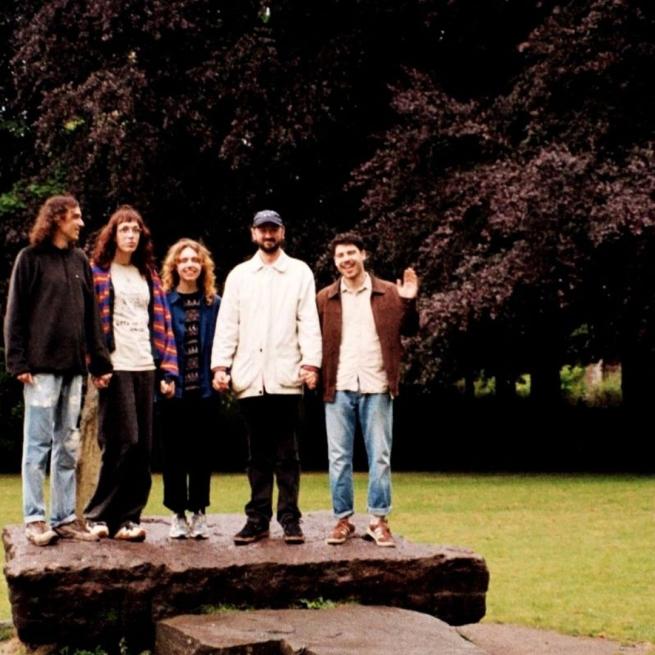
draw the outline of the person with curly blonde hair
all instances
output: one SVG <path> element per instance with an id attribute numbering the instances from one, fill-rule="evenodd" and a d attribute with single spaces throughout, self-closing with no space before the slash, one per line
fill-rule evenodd
<path id="1" fill-rule="evenodd" d="M 176 242 L 168 251 L 162 269 L 163 285 L 171 311 L 180 375 L 174 398 L 162 402 L 164 505 L 173 512 L 169 534 L 172 539 L 190 538 L 207 539 L 208 531 L 205 511 L 210 502 L 210 483 L 211 473 L 208 426 L 213 424 L 212 415 L 216 408 L 216 397 L 212 388 L 212 374 L 210 368 L 211 353 L 220 301 L 220 297 L 216 294 L 214 263 L 208 249 L 199 242 L 186 238 Z M 192 514 L 189 523 L 186 516 L 187 509 Z"/>

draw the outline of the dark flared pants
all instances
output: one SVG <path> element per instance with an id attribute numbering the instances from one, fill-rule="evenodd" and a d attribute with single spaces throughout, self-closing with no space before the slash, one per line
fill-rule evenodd
<path id="1" fill-rule="evenodd" d="M 282 524 L 288 521 L 297 521 L 301 515 L 298 505 L 300 466 L 296 433 L 301 395 L 264 394 L 263 396 L 239 400 L 248 431 L 248 475 L 251 491 L 251 499 L 244 508 L 249 519 L 261 525 L 268 525 L 272 516 L 273 477 L 275 476 L 278 489 L 277 520 Z"/>
<path id="2" fill-rule="evenodd" d="M 99 391 L 98 440 L 102 453 L 99 477 L 96 489 L 84 512 L 89 520 L 106 522 L 112 535 L 123 523 L 130 521 L 138 523 L 148 499 L 151 483 L 150 458 L 152 446 L 153 412 L 155 371 L 114 371 L 109 388 Z"/>
<path id="3" fill-rule="evenodd" d="M 203 511 L 210 503 L 211 459 L 210 441 L 216 438 L 216 425 L 213 414 L 215 402 L 212 398 L 202 398 L 198 395 L 186 395 L 180 399 L 163 400 L 161 404 L 162 430 L 162 443 L 164 494 L 164 505 L 173 512 L 180 514 L 187 510 L 194 512 Z"/>

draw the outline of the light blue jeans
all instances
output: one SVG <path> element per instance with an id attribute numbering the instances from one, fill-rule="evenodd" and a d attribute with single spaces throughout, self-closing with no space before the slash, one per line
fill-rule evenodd
<path id="1" fill-rule="evenodd" d="M 354 513 L 353 483 L 353 449 L 357 420 L 360 424 L 368 459 L 368 512 L 375 516 L 386 516 L 391 510 L 391 480 L 390 461 L 392 441 L 393 401 L 389 393 L 375 394 L 365 394 L 349 391 L 337 391 L 334 402 L 325 402 L 325 410 L 328 447 L 330 486 L 334 513 L 337 518 L 348 517 Z"/>
<path id="2" fill-rule="evenodd" d="M 23 433 L 22 480 L 23 494 L 23 512 L 26 523 L 46 520 L 43 488 L 49 455 L 51 455 L 50 470 L 50 521 L 53 527 L 75 520 L 76 482 L 76 467 L 79 438 L 77 426 L 81 403 L 82 375 L 66 376 L 51 374 L 35 374 L 33 384 L 24 384 L 24 401 L 25 407 Z"/>

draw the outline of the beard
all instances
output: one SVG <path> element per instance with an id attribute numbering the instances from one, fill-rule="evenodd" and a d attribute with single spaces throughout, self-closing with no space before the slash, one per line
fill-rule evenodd
<path id="1" fill-rule="evenodd" d="M 283 243 L 282 240 L 270 241 L 266 240 L 259 243 L 258 248 L 267 254 L 271 254 L 277 252 L 281 248 Z"/>

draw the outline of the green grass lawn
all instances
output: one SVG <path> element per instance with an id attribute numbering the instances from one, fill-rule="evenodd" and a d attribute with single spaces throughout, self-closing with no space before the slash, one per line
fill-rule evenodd
<path id="1" fill-rule="evenodd" d="M 604 636 L 628 642 L 644 641 L 655 643 L 655 477 L 618 475 L 512 475 L 395 473 L 394 478 L 394 509 L 390 524 L 395 533 L 419 542 L 458 545 L 473 549 L 485 557 L 491 574 L 485 621 L 511 623 L 550 629 L 573 635 Z M 241 512 L 249 494 L 245 475 L 214 475 L 211 512 Z M 306 511 L 330 507 L 326 473 L 309 473 L 302 476 L 301 507 Z M 0 518 L 3 524 L 20 522 L 20 485 L 18 476 L 0 476 Z M 161 503 L 161 477 L 156 475 L 147 514 L 167 513 Z M 357 510 L 365 510 L 365 475 L 356 475 Z M 0 618 L 8 618 L 10 614 L 3 578 L 0 590 Z"/>

